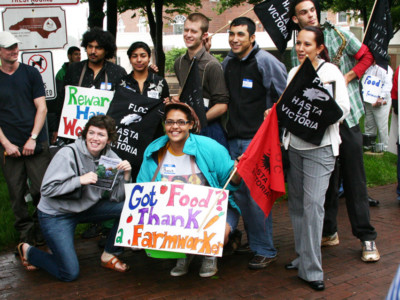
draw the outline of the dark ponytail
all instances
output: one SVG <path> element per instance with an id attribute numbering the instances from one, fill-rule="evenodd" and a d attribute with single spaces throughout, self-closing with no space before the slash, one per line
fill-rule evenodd
<path id="1" fill-rule="evenodd" d="M 324 43 L 324 36 L 323 32 L 319 27 L 311 26 L 307 26 L 302 29 L 314 33 L 315 39 L 317 46 L 318 47 L 322 45 L 323 45 L 324 49 L 322 51 L 319 55 L 319 57 L 323 59 L 327 62 L 330 62 L 330 58 L 329 55 L 328 50 Z"/>

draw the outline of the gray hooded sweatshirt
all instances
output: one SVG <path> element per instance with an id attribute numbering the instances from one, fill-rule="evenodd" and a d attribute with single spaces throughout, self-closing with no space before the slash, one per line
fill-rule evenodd
<path id="1" fill-rule="evenodd" d="M 77 157 L 80 174 L 81 176 L 91 171 L 95 172 L 98 164 L 98 158 L 93 157 L 89 152 L 86 145 L 86 141 L 79 137 L 74 143 L 60 149 L 49 164 L 43 179 L 41 189 L 41 198 L 38 207 L 39 210 L 47 214 L 53 215 L 57 215 L 69 213 L 78 213 L 86 210 L 98 203 L 106 191 L 92 185 L 88 185 L 82 186 L 82 199 L 78 200 L 57 200 L 51 197 L 65 194 L 71 192 L 81 186 L 73 152 L 70 147 L 74 147 Z M 110 201 L 121 202 L 125 199 L 123 172 L 120 172 L 112 190 L 110 196 Z M 111 149 L 108 144 L 101 154 L 111 158 L 119 158 Z"/>

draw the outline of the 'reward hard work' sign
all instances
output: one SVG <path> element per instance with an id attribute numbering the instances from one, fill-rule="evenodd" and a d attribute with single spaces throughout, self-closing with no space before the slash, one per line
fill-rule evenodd
<path id="1" fill-rule="evenodd" d="M 67 138 L 76 139 L 81 131 L 82 131 L 86 123 L 92 116 L 106 114 L 113 98 L 114 92 L 112 91 L 103 90 L 73 86 L 65 86 L 65 96 L 59 127 L 58 136 Z"/>
<path id="2" fill-rule="evenodd" d="M 151 183 L 125 184 L 126 197 L 115 242 L 115 246 L 131 247 L 212 256 L 222 256 L 228 199 L 228 191 L 205 186 L 171 182 L 149 182 Z M 221 197 L 217 195 L 222 192 Z"/>

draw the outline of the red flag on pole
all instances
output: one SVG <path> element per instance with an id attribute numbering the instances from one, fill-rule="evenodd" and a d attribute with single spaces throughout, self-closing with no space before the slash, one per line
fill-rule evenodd
<path id="1" fill-rule="evenodd" d="M 276 108 L 276 103 L 271 110 L 249 145 L 242 157 L 237 167 L 239 173 L 249 189 L 252 197 L 263 211 L 266 217 L 268 216 L 276 199 L 285 194 L 285 187 L 282 161 L 282 157 L 279 138 L 278 123 Z"/>

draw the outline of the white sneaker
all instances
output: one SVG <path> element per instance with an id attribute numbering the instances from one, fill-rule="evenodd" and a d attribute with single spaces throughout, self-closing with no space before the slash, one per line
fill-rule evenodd
<path id="1" fill-rule="evenodd" d="M 333 235 L 325 237 L 322 237 L 321 244 L 322 247 L 331 246 L 339 245 L 339 239 L 338 234 L 336 231 Z"/>
<path id="2" fill-rule="evenodd" d="M 217 257 L 209 257 L 207 256 L 203 258 L 203 260 L 201 268 L 199 274 L 202 277 L 210 277 L 216 274 L 218 270 L 217 267 Z"/>
<path id="3" fill-rule="evenodd" d="M 170 271 L 170 275 L 173 276 L 180 276 L 184 275 L 188 273 L 189 266 L 194 256 L 192 255 L 185 255 L 188 257 L 178 259 L 177 262 L 176 266 Z"/>
<path id="4" fill-rule="evenodd" d="M 362 254 L 361 259 L 365 262 L 375 262 L 379 260 L 380 259 L 380 255 L 378 251 L 376 246 L 375 241 L 366 241 L 362 242 Z"/>

